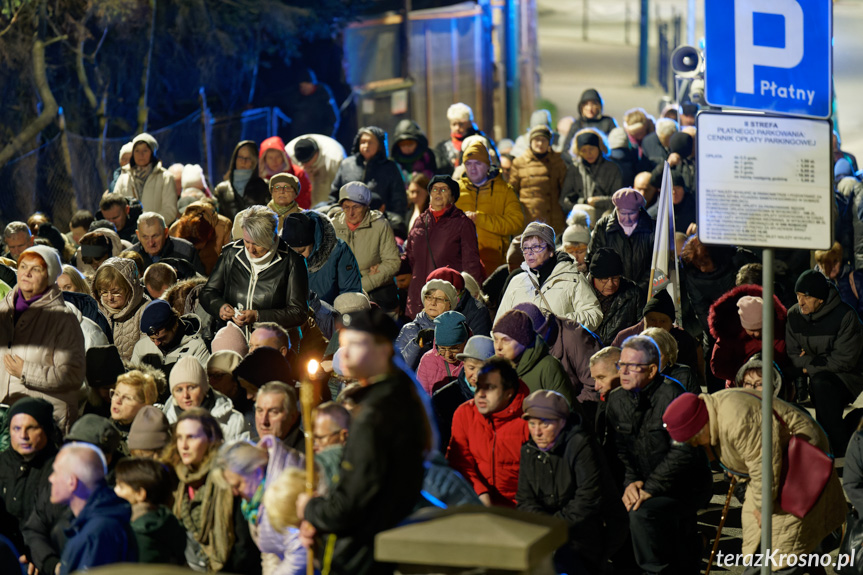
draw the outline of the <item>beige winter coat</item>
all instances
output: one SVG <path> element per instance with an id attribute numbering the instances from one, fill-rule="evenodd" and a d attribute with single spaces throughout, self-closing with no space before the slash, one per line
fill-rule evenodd
<path id="1" fill-rule="evenodd" d="M 140 332 L 140 320 L 149 299 L 145 294 L 139 279 L 135 263 L 131 260 L 120 258 L 111 258 L 99 267 L 109 266 L 118 269 L 132 290 L 132 295 L 124 308 L 116 312 L 103 304 L 100 297 L 96 294 L 99 309 L 106 315 L 113 331 L 113 339 L 122 359 L 127 361 L 131 359 L 134 347 L 138 340 L 145 336 Z"/>
<path id="2" fill-rule="evenodd" d="M 344 213 L 340 211 L 333 217 L 332 222 L 336 235 L 350 247 L 358 263 L 362 278 L 362 288 L 367 293 L 388 283 L 392 283 L 393 277 L 399 269 L 401 262 L 398 249 L 391 226 L 382 213 L 376 210 L 370 210 L 356 230 L 352 231 L 347 226 Z M 369 273 L 371 266 L 378 266 L 378 271 L 375 275 Z"/>
<path id="3" fill-rule="evenodd" d="M 561 193 L 567 173 L 567 166 L 559 153 L 550 150 L 542 159 L 537 158 L 533 151 L 529 149 L 514 160 L 508 182 L 518 196 L 527 213 L 529 220 L 543 222 L 553 227 L 558 236 L 565 230 L 565 218 L 559 202 Z"/>
<path id="4" fill-rule="evenodd" d="M 163 216 L 168 225 L 177 219 L 178 213 L 177 203 L 178 199 L 174 177 L 158 162 L 145 182 L 140 197 L 137 195 L 135 187 L 131 181 L 132 176 L 130 169 L 131 164 L 124 167 L 115 185 L 114 192 L 122 194 L 127 197 L 140 199 L 144 212 L 156 212 Z"/>
<path id="5" fill-rule="evenodd" d="M 723 466 L 733 473 L 750 476 L 742 512 L 743 542 L 743 554 L 754 553 L 759 546 L 761 530 L 752 511 L 761 509 L 762 471 L 761 400 L 750 391 L 730 389 L 711 394 L 701 394 L 708 408 L 711 449 Z M 779 484 L 773 481 L 772 549 L 778 550 L 776 557 L 782 554 L 800 554 L 812 552 L 825 537 L 844 522 L 846 505 L 841 485 L 835 469 L 822 495 L 811 511 L 802 520 L 779 509 Z M 805 412 L 779 399 L 774 399 L 774 409 L 789 427 L 782 426 L 774 415 L 772 424 L 773 434 L 772 466 L 774 478 L 780 478 L 784 453 L 792 434 L 806 436 L 810 443 L 828 452 L 828 440 L 818 424 Z"/>
<path id="6" fill-rule="evenodd" d="M 78 319 L 66 306 L 60 290 L 55 284 L 14 322 L 15 298 L 19 292 L 17 285 L 0 303 L 0 339 L 4 352 L 21 357 L 25 361 L 21 378 L 13 377 L 6 371 L 4 363 L 0 361 L 0 399 L 4 403 L 11 403 L 26 396 L 44 398 L 54 406 L 54 416 L 63 430 L 68 430 L 76 419 L 78 398 L 82 395 L 86 368 L 84 338 Z"/>

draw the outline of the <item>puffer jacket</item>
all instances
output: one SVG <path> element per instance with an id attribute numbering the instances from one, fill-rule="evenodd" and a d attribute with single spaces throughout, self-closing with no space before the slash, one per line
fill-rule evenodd
<path id="1" fill-rule="evenodd" d="M 839 293 L 832 285 L 828 298 L 814 314 L 805 315 L 800 312 L 799 303 L 788 309 L 788 320 L 786 326 L 786 338 L 787 354 L 793 366 L 799 370 L 806 369 L 810 377 L 824 371 L 834 374 L 841 379 L 850 392 L 856 397 L 863 391 L 863 325 L 854 309 L 842 302 Z"/>
<path id="2" fill-rule="evenodd" d="M 613 249 L 620 255 L 623 262 L 623 276 L 635 282 L 645 294 L 647 290 L 654 243 L 655 223 L 644 209 L 640 211 L 636 227 L 630 236 L 626 235 L 617 218 L 617 209 L 613 213 L 602 217 L 597 222 L 592 234 L 588 249 L 588 264 L 593 254 L 600 248 L 609 247 Z"/>
<path id="3" fill-rule="evenodd" d="M 761 509 L 762 497 L 762 403 L 759 392 L 740 390 L 722 390 L 713 394 L 700 394 L 706 405 L 709 417 L 710 442 L 713 453 L 725 469 L 737 475 L 749 476 L 742 512 L 743 542 L 742 553 L 747 554 L 755 553 L 760 543 L 761 528 L 752 512 Z M 812 552 L 829 533 L 843 524 L 846 508 L 845 498 L 835 468 L 824 490 L 812 510 L 801 519 L 782 510 L 779 505 L 779 481 L 773 483 L 772 549 L 778 550 L 776 556 L 801 555 Z M 773 410 L 787 424 L 783 426 L 774 415 L 772 425 L 772 464 L 774 477 L 780 477 L 783 470 L 783 454 L 787 452 L 789 442 L 792 435 L 803 437 L 823 451 L 829 451 L 828 439 L 821 428 L 807 412 L 779 399 L 773 399 Z M 779 563 L 778 568 L 787 566 Z"/>
<path id="4" fill-rule="evenodd" d="M 81 239 L 92 236 L 97 236 L 101 235 L 106 236 L 110 239 L 111 245 L 111 257 L 116 257 L 125 250 L 130 248 L 132 244 L 125 245 L 117 233 L 112 230 L 101 228 L 83 235 Z M 90 265 L 83 262 L 80 245 L 76 251 L 75 260 L 75 267 L 83 274 L 88 277 L 92 277 L 96 273 L 96 269 Z"/>
<path id="5" fill-rule="evenodd" d="M 231 401 L 227 396 L 211 388 L 207 393 L 201 405 L 219 422 L 226 442 L 236 439 L 249 439 L 251 432 L 242 414 L 235 410 Z M 161 408 L 170 424 L 175 424 L 181 411 L 172 395 Z"/>
<path id="6" fill-rule="evenodd" d="M 384 215 L 376 210 L 370 210 L 355 230 L 351 230 L 346 223 L 344 212 L 339 211 L 332 219 L 332 223 L 336 236 L 347 244 L 356 259 L 361 276 L 362 288 L 367 293 L 388 284 L 392 284 L 394 275 L 398 272 L 401 262 L 398 247 L 395 240 L 392 229 Z M 369 269 L 373 266 L 378 266 L 378 273 L 369 275 Z"/>
<path id="7" fill-rule="evenodd" d="M 521 204 L 513 190 L 495 169 L 488 173 L 488 180 L 478 187 L 465 175 L 459 179 L 460 195 L 455 205 L 463 212 L 476 212 L 475 222 L 480 258 L 483 264 L 485 277 L 491 275 L 498 267 L 506 262 L 506 255 L 512 236 L 519 234 L 523 230 L 525 218 Z"/>
<path id="8" fill-rule="evenodd" d="M 551 316 L 547 319 L 551 324 L 549 329 L 545 336 L 550 354 L 559 360 L 568 376 L 572 387 L 572 396 L 580 403 L 587 401 L 599 402 L 599 394 L 595 390 L 595 382 L 590 373 L 589 361 L 591 356 L 603 347 L 603 342 L 592 332 L 579 323 L 574 321 Z"/>
<path id="9" fill-rule="evenodd" d="M 728 382 L 734 382 L 739 368 L 750 358 L 762 349 L 760 337 L 754 338 L 750 337 L 741 326 L 737 303 L 743 296 L 762 297 L 763 291 L 760 285 L 748 284 L 735 287 L 720 297 L 710 308 L 708 319 L 711 335 L 716 340 L 710 360 L 710 368 L 715 376 Z M 789 365 L 785 340 L 787 311 L 778 298 L 774 294 L 774 360 L 783 371 Z"/>
<path id="10" fill-rule="evenodd" d="M 280 154 L 286 167 L 283 173 L 288 173 L 296 176 L 300 184 L 300 192 L 295 200 L 301 209 L 309 209 L 311 206 L 311 184 L 309 179 L 304 170 L 298 166 L 295 166 L 288 155 L 283 140 L 277 136 L 273 136 L 262 141 L 260 145 L 258 167 L 260 176 L 269 186 L 269 178 L 276 174 L 269 174 L 266 166 L 264 157 L 268 151 L 273 150 Z"/>
<path id="11" fill-rule="evenodd" d="M 113 310 L 102 304 L 101 299 L 97 299 L 100 310 L 106 315 L 112 328 L 114 343 L 118 350 L 122 359 L 127 361 L 131 359 L 135 345 L 142 337 L 147 338 L 140 330 L 140 320 L 146 306 L 150 301 L 139 280 L 136 264 L 131 260 L 122 258 L 112 257 L 101 266 L 111 266 L 120 272 L 132 294 L 124 307 L 120 310 Z"/>
<path id="12" fill-rule="evenodd" d="M 567 215 L 574 205 L 581 203 L 586 203 L 589 198 L 601 198 L 605 201 L 599 207 L 604 210 L 612 208 L 611 197 L 617 190 L 623 187 L 623 178 L 621 170 L 617 164 L 601 156 L 591 165 L 587 164 L 580 158 L 575 159 L 573 167 L 567 174 L 567 179 L 562 188 L 568 192 L 560 197 L 560 205 Z"/>
<path id="13" fill-rule="evenodd" d="M 273 258 L 258 273 L 254 273 L 242 240 L 237 240 L 225 246 L 214 269 L 201 293 L 200 302 L 203 307 L 214 319 L 217 329 L 226 323 L 219 318 L 219 309 L 226 303 L 237 309 L 240 304 L 245 309 L 257 310 L 259 322 L 273 321 L 288 329 L 302 325 L 307 320 L 309 288 L 308 274 L 303 258 L 288 247 L 283 240 L 278 240 Z"/>
<path id="14" fill-rule="evenodd" d="M 450 381 L 461 373 L 464 364 L 460 361 L 456 364 L 450 364 L 443 359 L 437 352 L 437 347 L 435 344 L 432 349 L 423 354 L 421 358 L 416 372 L 417 378 L 421 386 L 426 392 L 430 396 L 445 383 Z"/>
<path id="15" fill-rule="evenodd" d="M 372 193 L 377 193 L 381 198 L 387 210 L 400 215 L 406 213 L 407 205 L 407 199 L 404 182 L 399 168 L 395 162 L 387 158 L 387 134 L 382 129 L 373 126 L 360 129 L 354 139 L 350 155 L 341 162 L 338 172 L 331 186 L 330 199 L 331 203 L 337 203 L 340 188 L 348 182 L 357 181 L 364 183 L 369 187 Z M 377 153 L 370 160 L 366 161 L 359 152 L 359 145 L 361 136 L 366 133 L 371 133 L 377 138 L 379 145 Z"/>
<path id="16" fill-rule="evenodd" d="M 538 335 L 532 347 L 526 349 L 516 361 L 516 370 L 520 378 L 528 388 L 531 393 L 538 390 L 546 389 L 558 392 L 566 398 L 573 411 L 580 412 L 580 405 L 574 401 L 573 389 L 568 376 L 560 361 L 549 353 L 548 344 Z"/>
<path id="17" fill-rule="evenodd" d="M 674 445 L 664 426 L 662 416 L 670 403 L 685 391 L 677 382 L 666 380 L 664 376 L 658 375 L 636 394 L 621 387 L 612 390 L 607 397 L 607 420 L 614 432 L 618 456 L 625 465 L 624 487 L 635 481 L 644 481 L 643 489 L 654 496 L 665 495 L 692 502 L 705 503 L 709 498 L 712 485 L 712 474 L 703 454 L 687 444 Z"/>
<path id="18" fill-rule="evenodd" d="M 178 345 L 165 355 L 148 337 L 142 337 L 134 346 L 131 362 L 139 365 L 145 355 L 154 354 L 161 358 L 164 366 L 173 365 L 183 357 L 190 355 L 199 360 L 202 365 L 206 366 L 210 356 L 209 350 L 200 335 L 201 321 L 195 314 L 186 314 L 179 319 L 183 335 Z"/>
<path id="19" fill-rule="evenodd" d="M 853 269 L 858 270 L 863 269 L 863 216 L 863 183 L 853 177 L 843 177 L 836 185 L 838 193 L 845 197 L 851 205 L 852 211 L 855 217 L 852 217 L 853 245 L 854 243 L 853 256 Z"/>
<path id="20" fill-rule="evenodd" d="M 561 432 L 553 447 L 547 451 L 540 450 L 531 438 L 522 446 L 517 498 L 518 510 L 555 516 L 566 520 L 569 533 L 569 543 L 577 553 L 598 566 L 624 542 L 628 529 L 628 518 L 613 478 L 598 443 L 579 425 L 569 422 Z"/>
<path id="21" fill-rule="evenodd" d="M 423 307 L 421 292 L 426 282 L 427 276 L 436 269 L 448 266 L 460 272 L 465 271 L 471 274 L 479 282 L 483 281 L 485 273 L 477 240 L 477 228 L 461 209 L 451 205 L 437 220 L 428 209 L 415 222 L 409 234 L 405 247 L 406 258 L 411 268 L 411 281 L 408 291 L 406 314 L 413 318 Z"/>
<path id="22" fill-rule="evenodd" d="M 596 333 L 603 342 L 612 342 L 619 332 L 638 322 L 642 315 L 646 294 L 639 290 L 637 284 L 622 276 L 618 291 L 611 298 L 608 309 L 604 312 L 602 322 L 596 329 Z M 593 285 L 593 277 L 588 277 L 588 282 L 602 305 L 601 296 Z"/>
<path id="23" fill-rule="evenodd" d="M 501 300 L 495 319 L 495 322 L 505 313 L 520 303 L 530 302 L 546 312 L 558 317 L 574 320 L 591 330 L 595 330 L 601 324 L 603 317 L 596 295 L 584 275 L 578 272 L 576 264 L 569 259 L 561 257 L 544 283 L 537 290 L 533 282 L 539 280 L 530 272 L 523 272 L 512 277 Z"/>
<path id="24" fill-rule="evenodd" d="M 135 198 L 140 200 L 144 212 L 155 212 L 161 214 L 167 223 L 173 222 L 178 216 L 176 184 L 173 176 L 163 167 L 161 162 L 157 162 L 144 184 L 141 195 L 139 198 L 132 180 L 131 163 L 123 167 L 114 189 L 114 193 L 120 193 L 129 198 Z"/>
<path id="25" fill-rule="evenodd" d="M 187 206 L 179 220 L 170 226 L 169 232 L 172 237 L 185 239 L 193 244 L 198 253 L 207 276 L 211 273 L 221 252 L 223 246 L 231 242 L 231 235 L 232 221 L 222 214 L 218 214 L 210 202 L 198 201 Z M 209 237 L 191 237 L 184 235 L 183 224 L 187 221 L 196 228 L 204 221 L 213 231 Z"/>
<path id="26" fill-rule="evenodd" d="M 253 172 L 242 193 L 235 189 L 233 182 L 233 174 L 236 164 L 237 155 L 240 148 L 247 145 L 254 147 L 256 157 L 258 153 L 258 145 L 253 140 L 245 140 L 238 143 L 233 150 L 230 161 L 230 168 L 225 175 L 225 179 L 214 188 L 213 194 L 218 202 L 219 213 L 233 221 L 237 213 L 253 205 L 266 205 L 270 198 L 269 189 L 265 181 L 258 176 L 256 168 Z"/>
<path id="27" fill-rule="evenodd" d="M 559 153 L 550 149 L 542 158 L 538 158 L 532 149 L 528 149 L 513 161 L 508 182 L 519 198 L 529 220 L 543 222 L 553 227 L 557 235 L 562 234 L 565 227 L 565 219 L 561 207 L 561 194 L 567 174 L 567 166 Z"/>
<path id="28" fill-rule="evenodd" d="M 397 124 L 394 132 L 393 143 L 391 147 L 391 157 L 398 165 L 405 177 L 405 181 L 408 181 L 413 173 L 421 173 L 430 179 L 435 175 L 437 169 L 435 155 L 429 147 L 427 138 L 417 123 L 409 119 L 403 119 Z M 405 156 L 398 147 L 399 141 L 412 140 L 417 141 L 417 148 L 411 156 Z"/>
<path id="29" fill-rule="evenodd" d="M 421 349 L 417 341 L 417 337 L 420 331 L 429 329 L 433 330 L 435 326 L 434 320 L 428 317 L 424 311 L 420 311 L 412 322 L 407 323 L 403 325 L 395 342 L 396 348 L 400 353 L 405 362 L 414 371 L 417 367 L 421 357 L 431 346 Z"/>
<path id="30" fill-rule="evenodd" d="M 527 422 L 522 417 L 522 405 L 530 390 L 521 382 L 516 393 L 508 406 L 500 411 L 486 416 L 479 414 L 473 398 L 466 402 L 457 409 L 453 417 L 452 435 L 447 452 L 447 458 L 451 466 L 469 481 L 478 495 L 489 493 L 492 505 L 515 508 L 522 444 L 529 439 Z"/>
<path id="31" fill-rule="evenodd" d="M 82 390 L 85 374 L 85 357 L 84 338 L 77 317 L 67 308 L 58 286 L 54 284 L 18 318 L 17 324 L 14 319 L 15 299 L 19 293 L 18 285 L 8 293 L 0 304 L 0 343 L 7 353 L 20 357 L 24 360 L 22 376 L 18 378 L 8 374 L 4 364 L 0 361 L 0 401 L 9 404 L 25 396 L 38 397 L 48 400 L 54 407 L 54 416 L 62 431 L 68 431 L 78 414 L 78 398 Z"/>
<path id="32" fill-rule="evenodd" d="M 362 280 L 358 263 L 348 244 L 337 236 L 333 225 L 328 218 L 314 211 L 305 212 L 315 223 L 314 244 L 310 255 L 306 262 L 308 268 L 309 290 L 317 294 L 321 300 L 332 305 L 336 297 L 342 293 L 362 291 Z"/>

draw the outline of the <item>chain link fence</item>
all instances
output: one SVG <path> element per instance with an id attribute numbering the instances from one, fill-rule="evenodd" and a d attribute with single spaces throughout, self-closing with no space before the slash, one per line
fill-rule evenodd
<path id="1" fill-rule="evenodd" d="M 12 221 L 24 221 L 35 212 L 44 212 L 61 231 L 67 231 L 69 221 L 76 210 L 87 209 L 94 213 L 98 210 L 99 200 L 113 178 L 114 171 L 118 168 L 120 148 L 132 138 L 90 138 L 66 131 L 62 132 L 33 150 L 14 159 L 0 169 L 0 227 Z M 271 135 L 287 133 L 291 121 L 277 108 L 261 108 L 233 116 L 213 118 L 206 109 L 198 111 L 167 127 L 150 131 L 159 144 L 158 154 L 165 168 L 174 163 L 202 165 L 211 189 L 221 180 L 228 167 L 233 149 L 237 142 L 248 139 L 260 142 Z"/>

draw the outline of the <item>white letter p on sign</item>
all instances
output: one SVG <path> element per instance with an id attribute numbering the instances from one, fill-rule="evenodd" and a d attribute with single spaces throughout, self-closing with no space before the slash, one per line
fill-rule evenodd
<path id="1" fill-rule="evenodd" d="M 793 68 L 801 62 L 804 54 L 804 18 L 802 8 L 796 0 L 734 0 L 736 92 L 754 94 L 754 69 L 755 65 L 779 68 Z M 753 18 L 755 12 L 782 16 L 785 24 L 784 30 L 785 46 L 781 48 L 754 45 Z"/>

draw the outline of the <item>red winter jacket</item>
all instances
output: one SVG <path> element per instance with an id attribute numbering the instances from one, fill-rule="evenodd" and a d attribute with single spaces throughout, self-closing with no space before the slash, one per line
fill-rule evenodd
<path id="1" fill-rule="evenodd" d="M 734 288 L 724 294 L 711 305 L 708 317 L 708 323 L 711 334 L 716 341 L 710 363 L 710 368 L 715 376 L 734 384 L 738 370 L 753 355 L 761 351 L 762 347 L 760 337 L 756 339 L 746 334 L 740 323 L 737 304 L 738 300 L 745 296 L 762 297 L 762 287 L 754 284 L 745 284 Z M 786 352 L 785 340 L 787 311 L 778 298 L 774 294 L 774 360 L 784 372 L 789 364 Z"/>
<path id="2" fill-rule="evenodd" d="M 522 417 L 522 403 L 530 392 L 523 382 L 519 382 L 519 389 L 508 407 L 488 416 L 480 415 L 472 398 L 457 408 L 453 417 L 452 435 L 447 453 L 449 464 L 469 481 L 478 495 L 489 493 L 493 505 L 514 508 L 518 481 L 521 447 L 529 438 L 528 425 Z"/>

